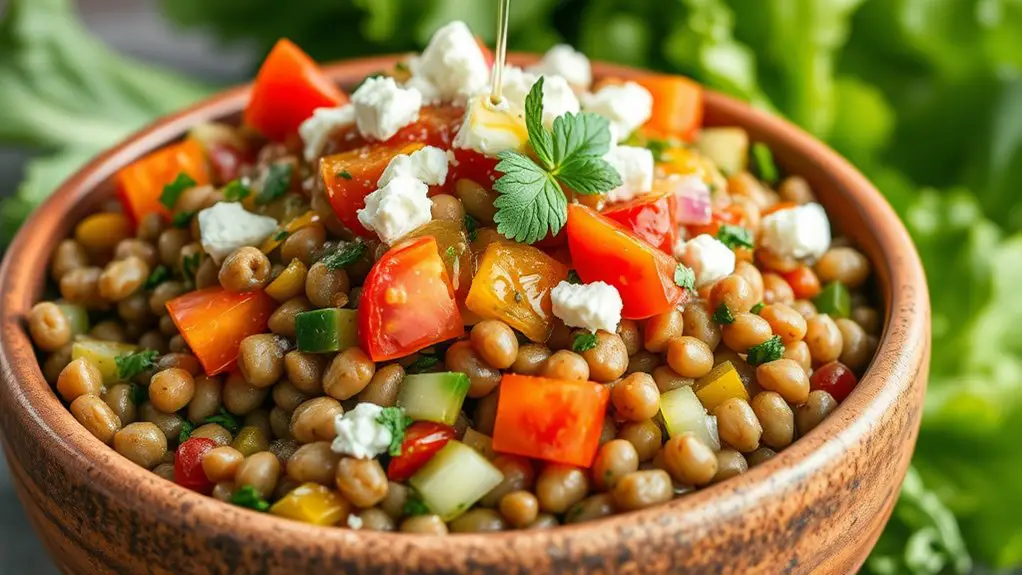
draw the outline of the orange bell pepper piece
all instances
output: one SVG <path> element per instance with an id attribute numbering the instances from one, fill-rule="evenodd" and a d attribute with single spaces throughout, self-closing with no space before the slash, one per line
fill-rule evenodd
<path id="1" fill-rule="evenodd" d="M 169 218 L 170 212 L 159 200 L 165 186 L 171 183 L 182 173 L 186 174 L 199 185 L 210 184 L 210 177 L 205 154 L 200 143 L 192 139 L 187 139 L 182 142 L 165 147 L 150 154 L 122 169 L 115 176 L 116 190 L 126 215 L 136 224 L 147 214 L 155 212 Z"/>
<path id="2" fill-rule="evenodd" d="M 652 94 L 654 102 L 652 116 L 644 127 L 644 131 L 651 136 L 659 138 L 679 138 L 689 141 L 693 140 L 703 121 L 703 89 L 699 84 L 685 77 L 670 75 L 651 75 L 635 80 Z"/>

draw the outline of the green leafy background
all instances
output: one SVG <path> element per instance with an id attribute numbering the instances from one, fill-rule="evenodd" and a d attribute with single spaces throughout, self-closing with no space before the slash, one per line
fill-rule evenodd
<path id="1" fill-rule="evenodd" d="M 572 42 L 594 58 L 683 73 L 796 121 L 846 155 L 876 183 L 904 219 L 916 241 L 930 280 L 934 329 L 932 377 L 916 457 L 893 518 L 865 569 L 877 573 L 946 573 L 1008 569 L 1022 564 L 1022 456 L 1015 452 L 1022 434 L 1022 273 L 1022 202 L 1016 202 L 1022 181 L 1022 0 L 513 0 L 510 37 L 514 49 L 540 51 L 559 41 Z M 83 31 L 65 0 L 12 0 L 0 28 L 0 144 L 31 145 L 47 152 L 31 164 L 17 196 L 2 205 L 0 229 L 7 238 L 26 214 L 70 172 L 89 157 L 152 118 L 198 98 L 209 88 L 117 56 Z M 253 41 L 264 51 L 281 35 L 294 39 L 320 60 L 420 48 L 437 25 L 461 17 L 491 41 L 496 3 L 492 0 L 304 0 L 300 5 L 276 0 L 163 0 L 167 16 L 180 26 L 210 30 L 224 42 Z"/>

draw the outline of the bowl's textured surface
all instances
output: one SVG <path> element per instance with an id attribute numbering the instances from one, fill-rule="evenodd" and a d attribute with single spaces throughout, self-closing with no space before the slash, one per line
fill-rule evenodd
<path id="1" fill-rule="evenodd" d="M 247 100 L 247 90 L 240 87 L 157 123 L 94 161 L 61 188 L 22 229 L 0 269 L 0 428 L 15 484 L 33 524 L 63 571 L 76 574 L 391 573 L 469 574 L 526 573 L 852 573 L 866 557 L 889 516 L 911 456 L 920 419 L 929 355 L 929 304 L 923 271 L 908 235 L 882 196 L 842 158 L 793 126 L 714 93 L 707 97 L 707 124 L 744 126 L 754 140 L 767 142 L 784 168 L 807 178 L 838 228 L 851 236 L 872 260 L 886 322 L 878 353 L 855 392 L 816 429 L 771 460 L 744 475 L 655 508 L 554 530 L 432 537 L 319 528 L 258 514 L 189 492 L 135 466 L 95 439 L 74 420 L 43 379 L 24 325 L 24 316 L 43 291 L 49 252 L 82 215 L 111 194 L 110 178 L 118 168 L 182 135 L 190 127 L 202 121 L 236 118 Z M 328 72 L 347 87 L 394 61 L 380 58 L 333 65 Z M 641 72 L 597 64 L 595 75 L 627 77 Z"/>

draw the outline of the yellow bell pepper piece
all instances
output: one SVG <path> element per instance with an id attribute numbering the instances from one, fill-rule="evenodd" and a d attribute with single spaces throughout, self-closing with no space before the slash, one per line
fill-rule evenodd
<path id="1" fill-rule="evenodd" d="M 708 374 L 698 380 L 693 387 L 696 396 L 707 410 L 711 411 L 728 399 L 735 397 L 749 401 L 749 394 L 731 361 L 725 361 L 712 369 Z"/>
<path id="2" fill-rule="evenodd" d="M 300 260 L 296 258 L 292 260 L 288 266 L 265 288 L 265 292 L 279 302 L 283 302 L 305 293 L 305 285 L 308 269 L 306 265 Z"/>
<path id="3" fill-rule="evenodd" d="M 102 376 L 104 384 L 110 384 L 122 380 L 119 376 L 115 357 L 130 355 L 137 350 L 137 346 L 129 344 L 97 340 L 84 340 L 76 342 L 72 345 L 72 359 L 84 358 L 90 363 L 97 367 Z"/>
<path id="4" fill-rule="evenodd" d="M 320 215 L 314 211 L 311 210 L 295 218 L 286 224 L 279 227 L 264 241 L 260 248 L 263 253 L 270 253 L 283 242 L 286 237 L 298 230 L 316 224 L 320 221 Z"/>
<path id="5" fill-rule="evenodd" d="M 308 482 L 291 491 L 270 508 L 269 513 L 298 521 L 319 525 L 333 525 L 350 515 L 351 505 L 337 492 L 325 486 L 312 482 Z"/>

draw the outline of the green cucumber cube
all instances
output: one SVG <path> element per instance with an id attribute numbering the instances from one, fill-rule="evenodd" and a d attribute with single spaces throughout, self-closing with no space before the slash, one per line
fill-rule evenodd
<path id="1" fill-rule="evenodd" d="M 466 374 L 458 372 L 439 372 L 441 373 L 413 374 L 405 377 L 395 404 L 403 408 L 408 416 L 415 420 L 436 422 L 452 426 L 457 419 L 470 386 L 470 380 Z"/>
<path id="2" fill-rule="evenodd" d="M 358 345 L 357 334 L 357 310 L 334 308 L 326 308 L 300 313 L 295 316 L 295 327 L 298 351 L 309 353 L 320 353 L 339 352 Z"/>
<path id="3" fill-rule="evenodd" d="M 431 511 L 445 521 L 450 521 L 465 512 L 503 480 L 502 472 L 475 450 L 456 440 L 451 440 L 424 466 L 409 479 L 409 484 L 417 491 Z"/>

